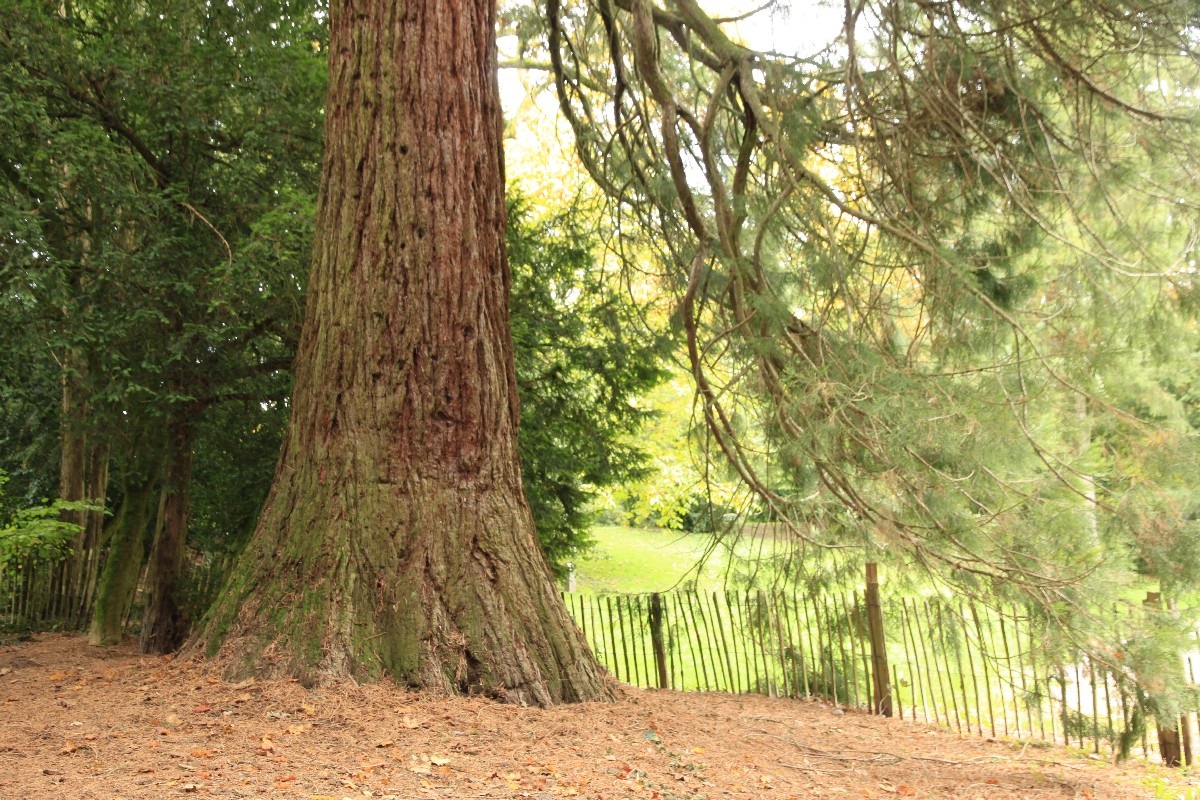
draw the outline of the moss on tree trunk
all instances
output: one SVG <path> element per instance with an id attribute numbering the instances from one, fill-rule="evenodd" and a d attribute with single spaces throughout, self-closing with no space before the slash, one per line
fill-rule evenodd
<path id="1" fill-rule="evenodd" d="M 348 676 L 368 679 L 388 674 L 409 685 L 488 694 L 515 702 L 546 704 L 611 696 L 611 685 L 593 659 L 554 588 L 522 490 L 516 445 L 517 403 L 507 308 L 508 272 L 504 251 L 503 185 L 493 0 L 350 0 L 331 8 L 330 84 L 326 115 L 326 149 L 305 327 L 298 353 L 291 423 L 273 486 L 255 534 L 194 645 L 231 656 L 234 672 L 296 676 L 309 683 Z"/>
<path id="2" fill-rule="evenodd" d="M 94 645 L 108 645 L 118 643 L 122 638 L 123 621 L 132 601 L 143 560 L 147 532 L 153 520 L 157 494 L 156 475 L 131 477 L 124 481 L 122 502 L 115 516 L 109 524 L 109 548 L 98 582 L 96 599 L 88 634 L 89 642 Z"/>

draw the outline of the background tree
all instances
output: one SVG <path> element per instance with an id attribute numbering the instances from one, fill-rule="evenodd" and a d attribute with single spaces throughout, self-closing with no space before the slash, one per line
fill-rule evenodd
<path id="1" fill-rule="evenodd" d="M 87 480 L 82 465 L 95 464 L 95 476 L 105 475 L 111 447 L 120 475 L 137 475 L 138 496 L 164 494 L 161 510 L 141 646 L 164 651 L 177 645 L 182 627 L 172 588 L 182 564 L 196 430 L 205 410 L 231 397 L 257 395 L 288 364 L 296 336 L 309 221 L 301 202 L 310 193 L 319 147 L 320 90 L 323 86 L 322 32 L 310 4 L 270 4 L 247 11 L 190 0 L 164 11 L 86 2 L 55 6 L 34 2 L 16 3 L 0 27 L 5 95 L 11 107 L 0 130 L 0 154 L 6 198 L 5 316 L 25 320 L 23 351 L 58 368 L 62 387 L 61 496 L 105 495 L 103 480 Z M 116 513 L 106 540 L 128 548 L 112 552 L 105 569 L 137 569 L 144 559 L 145 531 L 120 531 L 124 524 L 148 525 L 146 513 Z M 93 627 L 96 642 L 119 637 L 128 594 L 110 598 L 105 588 L 130 583 L 110 575 L 102 580 Z M 78 547 L 99 545 L 98 527 Z M 117 500 L 133 500 L 129 491 L 116 491 Z"/>

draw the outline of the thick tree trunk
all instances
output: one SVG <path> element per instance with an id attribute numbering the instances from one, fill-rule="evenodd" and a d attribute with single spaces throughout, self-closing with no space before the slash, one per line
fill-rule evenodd
<path id="1" fill-rule="evenodd" d="M 187 634 L 188 621 L 182 619 L 178 593 L 185 557 L 193 456 L 192 428 L 182 417 L 171 424 L 164 477 L 164 499 L 162 516 L 151 551 L 145 597 L 145 608 L 139 642 L 139 651 L 143 653 L 171 653 L 180 646 Z"/>
<path id="2" fill-rule="evenodd" d="M 555 592 L 522 490 L 516 444 L 517 404 L 507 312 L 508 274 L 503 248 L 504 214 L 493 0 L 346 0 L 331 8 L 330 85 L 326 114 L 326 151 L 305 327 L 297 358 L 292 417 L 277 475 L 255 534 L 198 640 L 233 657 L 233 672 L 297 676 L 306 682 L 390 674 L 403 683 L 541 704 L 612 696 L 611 689 Z"/>
<path id="3" fill-rule="evenodd" d="M 158 493 L 155 470 L 144 474 L 127 475 L 123 483 L 123 500 L 106 533 L 109 542 L 109 547 L 97 588 L 97 594 L 88 636 L 92 645 L 110 645 L 121 641 L 123 629 L 123 621 L 133 599 L 138 578 L 144 558 L 146 535 L 154 520 L 155 499 Z"/>

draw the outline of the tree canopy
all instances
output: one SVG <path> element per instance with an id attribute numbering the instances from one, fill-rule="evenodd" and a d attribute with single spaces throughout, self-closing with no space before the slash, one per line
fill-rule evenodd
<path id="1" fill-rule="evenodd" d="M 632 481 L 646 472 L 646 450 L 635 439 L 651 412 L 633 402 L 665 377 L 662 367 L 672 336 L 644 337 L 637 307 L 619 292 L 618 284 L 597 259 L 600 245 L 583 227 L 586 209 L 572 208 L 539 222 L 518 202 L 509 206 L 508 251 L 512 274 L 510 306 L 518 391 L 521 399 L 520 448 L 524 482 L 543 549 L 558 575 L 563 575 L 576 554 L 589 545 L 594 498 L 599 490 Z"/>
<path id="2" fill-rule="evenodd" d="M 1082 601 L 1109 569 L 1129 571 L 1129 552 L 1190 553 L 1196 540 L 1195 492 L 1178 486 L 1175 469 L 1194 456 L 1196 437 L 1174 375 L 1195 359 L 1196 17 L 1187 4 L 846 3 L 840 33 L 822 50 L 794 53 L 759 50 L 690 0 L 549 3 L 513 15 L 527 62 L 549 70 L 584 167 L 604 191 L 628 248 L 654 249 L 660 287 L 671 293 L 713 453 L 755 491 L 761 512 L 784 522 L 795 539 L 833 548 L 851 544 L 893 551 L 970 590 L 1022 589 L 1047 604 Z"/>

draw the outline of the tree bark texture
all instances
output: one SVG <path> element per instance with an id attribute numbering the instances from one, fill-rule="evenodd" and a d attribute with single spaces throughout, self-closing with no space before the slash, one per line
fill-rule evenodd
<path id="1" fill-rule="evenodd" d="M 186 552 L 186 541 L 193 459 L 193 430 L 188 421 L 189 411 L 183 411 L 169 426 L 169 439 L 164 470 L 162 515 L 151 551 L 145 597 L 145 607 L 139 641 L 139 651 L 143 653 L 170 653 L 178 649 L 186 636 L 188 621 L 182 618 L 179 593 Z"/>
<path id="2" fill-rule="evenodd" d="M 86 427 L 88 412 L 88 404 L 81 376 L 74 371 L 76 364 L 82 372 L 82 360 L 69 351 L 62 356 L 67 365 L 63 371 L 61 405 L 62 410 L 61 427 L 61 448 L 59 498 L 68 501 L 84 501 L 87 487 L 87 444 Z M 82 546 L 86 521 L 86 511 L 63 511 L 62 520 L 81 526 L 76 540 L 76 549 Z"/>
<path id="3" fill-rule="evenodd" d="M 504 248 L 503 182 L 493 0 L 345 0 L 331 8 L 330 83 L 326 114 L 326 149 L 305 327 L 298 353 L 291 422 L 275 480 L 255 534 L 199 638 L 234 658 L 232 672 L 296 676 L 307 682 L 388 674 L 408 685 L 471 692 L 537 705 L 612 696 L 612 686 L 587 649 L 554 588 L 521 486 L 516 440 L 518 413 L 507 306 L 509 277 Z"/>
<path id="4" fill-rule="evenodd" d="M 82 360 L 69 350 L 63 354 L 64 367 L 61 382 L 60 468 L 58 498 L 67 501 L 84 501 L 88 486 L 86 425 L 88 406 L 81 378 L 71 366 L 78 363 L 82 368 Z M 81 597 L 84 593 L 83 581 L 86 570 L 85 545 L 89 513 L 79 510 L 61 511 L 61 521 L 80 526 L 72 544 L 70 579 L 72 596 Z"/>

